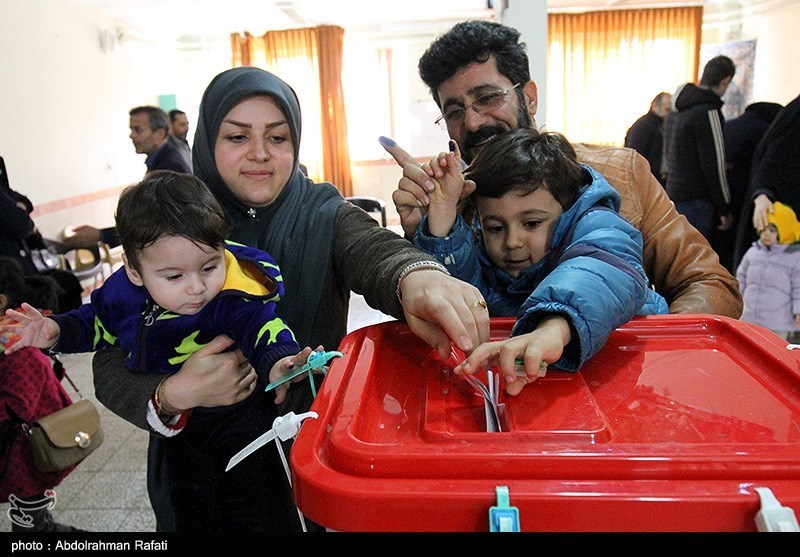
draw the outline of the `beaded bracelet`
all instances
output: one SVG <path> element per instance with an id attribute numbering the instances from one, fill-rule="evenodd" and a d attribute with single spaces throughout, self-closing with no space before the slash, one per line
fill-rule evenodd
<path id="1" fill-rule="evenodd" d="M 402 303 L 402 298 L 401 287 L 403 279 L 411 272 L 419 270 L 438 270 L 450 276 L 450 273 L 445 266 L 437 261 L 432 261 L 418 261 L 409 265 L 401 272 L 397 282 L 396 294 L 400 302 Z"/>

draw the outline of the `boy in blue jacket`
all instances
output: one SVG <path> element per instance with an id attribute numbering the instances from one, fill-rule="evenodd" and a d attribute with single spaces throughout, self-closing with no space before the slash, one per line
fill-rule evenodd
<path id="1" fill-rule="evenodd" d="M 567 371 L 575 371 L 603 347 L 612 331 L 636 315 L 669 313 L 665 299 L 650 288 L 642 264 L 642 242 L 640 232 L 619 215 L 620 197 L 604 178 L 589 167 L 578 163 L 572 145 L 560 134 L 521 129 L 494 138 L 483 147 L 463 176 L 456 144 L 451 141 L 451 152 L 434 157 L 429 164 L 438 187 L 430 195 L 429 209 L 414 237 L 414 243 L 440 260 L 453 275 L 480 288 L 491 316 L 517 316 L 509 339 L 481 344 L 455 369 L 455 373 L 471 373 L 496 364 L 506 378 L 506 391 L 513 396 L 539 377 L 541 361 Z M 519 373 L 519 360 L 523 360 L 525 373 Z M 458 203 L 469 191 L 464 208 Z"/>
<path id="2" fill-rule="evenodd" d="M 88 352 L 119 344 L 130 350 L 126 363 L 131 370 L 161 370 L 165 375 L 148 409 L 148 421 L 155 432 L 171 438 L 167 446 L 168 471 L 179 530 L 191 529 L 192 524 L 206 523 L 195 518 L 212 515 L 230 530 L 258 530 L 271 505 L 280 504 L 275 484 L 286 479 L 268 477 L 275 467 L 262 461 L 275 457 L 275 451 L 261 451 L 226 474 L 224 468 L 230 457 L 270 427 L 277 414 L 263 388 L 305 362 L 312 350 L 308 347 L 301 351 L 289 326 L 275 313 L 284 288 L 279 267 L 268 253 L 225 240 L 229 229 L 223 210 L 204 183 L 195 176 L 167 171 L 150 172 L 144 181 L 123 191 L 116 212 L 116 228 L 124 250 L 124 266 L 92 293 L 90 302 L 73 311 L 46 317 L 26 303 L 20 312 L 10 310 L 6 313 L 20 324 L 12 329 L 22 337 L 7 353 L 29 345 L 61 352 Z M 250 397 L 229 407 L 195 409 L 190 412 L 175 408 L 163 399 L 163 383 L 188 357 L 222 333 L 233 339 L 255 369 L 259 384 Z M 192 481 L 192 451 L 218 451 L 220 469 L 215 471 L 215 485 L 199 485 Z M 280 403 L 289 387 L 288 383 L 275 389 L 275 402 Z"/>

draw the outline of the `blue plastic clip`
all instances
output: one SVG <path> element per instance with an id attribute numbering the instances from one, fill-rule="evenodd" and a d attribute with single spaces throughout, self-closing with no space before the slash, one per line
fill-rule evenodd
<path id="1" fill-rule="evenodd" d="M 323 375 L 326 375 L 325 367 L 329 361 L 335 357 L 340 357 L 344 355 L 340 352 L 336 351 L 322 352 L 324 351 L 314 351 L 307 357 L 307 363 L 293 372 L 271 383 L 265 389 L 265 393 L 287 382 L 304 373 L 308 373 L 308 377 L 310 382 L 313 397 L 316 398 L 316 388 L 313 379 L 313 370 L 322 368 Z"/>
<path id="2" fill-rule="evenodd" d="M 509 491 L 507 486 L 496 486 L 497 504 L 489 509 L 489 520 L 490 532 L 520 532 L 519 512 L 517 508 L 509 504 Z"/>

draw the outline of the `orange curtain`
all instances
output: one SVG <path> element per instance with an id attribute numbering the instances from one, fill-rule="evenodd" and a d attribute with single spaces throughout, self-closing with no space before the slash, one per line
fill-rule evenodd
<path id="1" fill-rule="evenodd" d="M 347 123 L 342 84 L 343 28 L 336 26 L 319 26 L 321 27 L 271 31 L 260 37 L 255 37 L 246 32 L 243 37 L 237 33 L 231 34 L 232 66 L 250 65 L 261 67 L 279 76 L 293 87 L 298 96 L 302 112 L 303 129 L 300 150 L 300 162 L 308 168 L 309 176 L 316 181 L 328 181 L 337 186 L 344 196 L 352 196 L 352 181 L 349 149 L 347 139 Z"/>
<path id="2" fill-rule="evenodd" d="M 661 91 L 673 92 L 682 83 L 697 80 L 703 7 L 601 11 L 579 14 L 548 14 L 548 30 L 546 127 L 563 133 L 572 141 L 622 146 L 628 128 L 637 118 L 648 111 L 652 99 Z"/>

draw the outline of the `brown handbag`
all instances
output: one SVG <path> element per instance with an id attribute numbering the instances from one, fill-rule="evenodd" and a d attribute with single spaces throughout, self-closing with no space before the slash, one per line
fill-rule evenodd
<path id="1" fill-rule="evenodd" d="M 104 439 L 99 413 L 91 401 L 85 399 L 70 378 L 64 375 L 79 395 L 81 400 L 37 420 L 31 424 L 23 424 L 22 428 L 26 432 L 31 445 L 35 467 L 42 472 L 54 472 L 62 470 L 83 460 L 101 445 Z"/>

